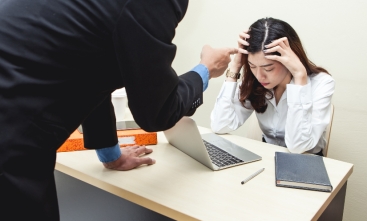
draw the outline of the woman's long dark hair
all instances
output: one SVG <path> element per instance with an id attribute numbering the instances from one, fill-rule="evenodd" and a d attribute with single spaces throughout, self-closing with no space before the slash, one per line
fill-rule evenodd
<path id="1" fill-rule="evenodd" d="M 274 40 L 284 37 L 288 37 L 289 44 L 294 53 L 297 55 L 301 62 L 306 67 L 307 75 L 316 74 L 322 72 L 329 73 L 324 69 L 317 66 L 307 58 L 306 54 L 302 46 L 301 41 L 294 29 L 287 23 L 278 19 L 270 18 L 264 18 L 258 20 L 250 26 L 248 34 L 251 36 L 248 40 L 249 46 L 244 47 L 250 54 L 259 52 L 265 49 L 265 45 L 269 44 Z M 258 81 L 252 72 L 248 63 L 248 55 L 244 55 L 244 65 L 242 85 L 240 87 L 240 100 L 245 107 L 245 100 L 249 100 L 255 111 L 259 113 L 263 113 L 266 111 L 267 107 L 266 99 L 273 98 L 273 94 L 270 90 L 263 87 Z M 280 55 L 277 51 L 275 54 Z"/>

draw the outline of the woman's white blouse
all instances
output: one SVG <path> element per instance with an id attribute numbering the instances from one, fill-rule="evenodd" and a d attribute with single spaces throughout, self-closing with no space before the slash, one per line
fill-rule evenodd
<path id="1" fill-rule="evenodd" d="M 293 79 L 288 85 L 277 105 L 274 97 L 266 101 L 268 105 L 266 110 L 263 114 L 255 112 L 265 139 L 267 143 L 283 146 L 288 148 L 290 152 L 297 153 L 302 153 L 307 151 L 313 153 L 317 153 L 323 149 L 326 143 L 325 136 L 325 130 L 330 122 L 331 106 L 331 101 L 335 86 L 335 82 L 331 76 L 325 73 L 321 73 L 308 76 L 308 83 L 303 86 L 294 84 Z M 211 114 L 211 128 L 216 133 L 228 133 L 241 127 L 254 111 L 249 101 L 245 104 L 249 109 L 245 108 L 239 100 L 239 84 L 236 82 L 224 82 L 216 101 L 215 106 Z"/>

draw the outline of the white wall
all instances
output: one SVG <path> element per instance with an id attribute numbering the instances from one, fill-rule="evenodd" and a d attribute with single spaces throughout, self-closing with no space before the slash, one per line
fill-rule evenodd
<path id="1" fill-rule="evenodd" d="M 354 171 L 348 182 L 344 220 L 366 220 L 367 214 L 367 163 L 367 144 L 366 140 L 367 132 L 367 72 L 367 0 L 352 0 L 348 1 L 334 0 L 323 1 L 315 0 L 304 1 L 296 0 L 271 0 L 259 1 L 237 0 L 191 0 L 185 17 L 178 27 L 174 42 L 178 47 L 177 55 L 173 65 L 179 75 L 189 70 L 200 61 L 200 52 L 203 45 L 208 44 L 214 47 L 236 47 L 239 32 L 247 28 L 259 18 L 272 17 L 287 21 L 298 33 L 309 57 L 314 63 L 327 69 L 336 80 L 336 89 L 333 99 L 335 110 L 329 153 L 329 157 L 354 164 Z M 224 78 L 223 76 L 210 81 L 209 87 L 204 94 L 204 103 L 195 114 L 194 118 L 200 126 L 210 127 L 209 115 Z M 233 134 L 244 135 L 248 129 L 244 126 Z"/>

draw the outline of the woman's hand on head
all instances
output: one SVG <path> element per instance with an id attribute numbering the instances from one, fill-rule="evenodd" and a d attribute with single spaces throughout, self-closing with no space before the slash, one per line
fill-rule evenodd
<path id="1" fill-rule="evenodd" d="M 239 34 L 238 45 L 238 54 L 237 52 L 230 66 L 231 71 L 235 73 L 238 73 L 244 64 L 244 54 L 248 54 L 248 51 L 244 49 L 244 47 L 249 45 L 249 43 L 245 40 L 251 37 L 250 36 L 247 29 Z"/>
<path id="2" fill-rule="evenodd" d="M 274 60 L 280 62 L 289 70 L 292 75 L 294 79 L 295 84 L 302 85 L 308 84 L 307 83 L 307 73 L 306 69 L 298 57 L 293 51 L 290 46 L 287 38 L 285 37 L 284 37 L 279 39 L 275 40 L 271 43 L 264 46 L 268 49 L 264 50 L 265 55 L 266 54 L 276 52 L 280 53 L 281 56 L 277 55 L 266 55 L 265 58 L 272 60 Z"/>

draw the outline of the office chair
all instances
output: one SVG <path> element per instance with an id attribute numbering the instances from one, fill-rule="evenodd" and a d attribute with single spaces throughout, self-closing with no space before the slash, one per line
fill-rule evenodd
<path id="1" fill-rule="evenodd" d="M 245 137 L 256 140 L 261 141 L 262 141 L 262 132 L 259 126 L 257 118 L 255 113 L 254 113 L 247 119 L 246 123 L 248 126 L 247 131 Z M 327 157 L 328 148 L 330 139 L 330 135 L 331 131 L 333 118 L 334 112 L 334 107 L 332 103 L 331 105 L 331 109 L 330 122 L 326 129 L 326 134 L 325 139 L 326 137 L 326 142 L 323 152 L 324 157 Z"/>
<path id="2" fill-rule="evenodd" d="M 325 146 L 323 150 L 323 153 L 324 157 L 327 157 L 329 142 L 330 144 L 330 137 L 332 125 L 334 113 L 334 106 L 335 105 L 331 104 L 331 109 L 330 122 L 326 129 L 326 137 L 325 135 L 326 142 Z"/>

